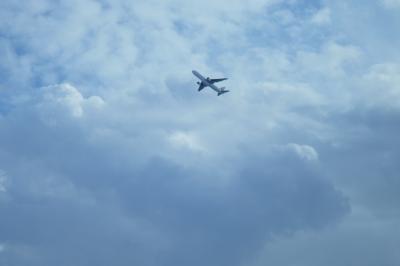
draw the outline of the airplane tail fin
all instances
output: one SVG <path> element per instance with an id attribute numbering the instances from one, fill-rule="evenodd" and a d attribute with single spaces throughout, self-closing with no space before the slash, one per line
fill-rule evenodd
<path id="1" fill-rule="evenodd" d="M 225 87 L 221 87 L 223 88 L 220 88 L 220 92 L 218 92 L 218 96 L 219 96 L 225 93 L 229 92 L 229 90 L 226 90 Z"/>

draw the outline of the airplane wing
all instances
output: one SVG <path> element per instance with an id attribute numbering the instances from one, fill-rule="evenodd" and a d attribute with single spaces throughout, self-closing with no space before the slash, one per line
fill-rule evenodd
<path id="1" fill-rule="evenodd" d="M 206 86 L 202 83 L 200 83 L 198 90 L 199 91 L 200 91 Z"/>
<path id="2" fill-rule="evenodd" d="M 227 78 L 221 78 L 219 79 L 211 79 L 208 81 L 212 84 L 217 82 L 221 82 L 222 81 L 227 80 Z"/>

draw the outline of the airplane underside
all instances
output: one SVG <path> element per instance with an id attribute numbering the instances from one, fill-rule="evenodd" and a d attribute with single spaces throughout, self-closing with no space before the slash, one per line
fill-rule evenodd
<path id="1" fill-rule="evenodd" d="M 218 96 L 219 96 L 225 93 L 229 92 L 229 90 L 225 90 L 225 87 L 220 87 L 222 88 L 217 87 L 214 83 L 223 81 L 227 79 L 227 78 L 212 79 L 208 77 L 206 78 L 204 78 L 201 74 L 194 70 L 192 72 L 195 76 L 201 80 L 201 83 L 199 80 L 197 83 L 199 86 L 198 91 L 200 91 L 204 89 L 205 87 L 209 87 L 215 91 L 216 91 Z"/>

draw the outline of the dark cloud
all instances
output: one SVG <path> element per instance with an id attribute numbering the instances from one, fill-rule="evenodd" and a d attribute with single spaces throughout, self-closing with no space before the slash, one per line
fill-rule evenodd
<path id="1" fill-rule="evenodd" d="M 399 170 L 399 149 L 400 143 L 397 137 L 397 132 L 399 132 L 399 112 L 396 110 L 385 110 L 373 108 L 360 108 L 338 115 L 332 116 L 333 123 L 339 126 L 342 130 L 336 133 L 336 147 L 325 151 L 320 150 L 326 158 L 326 165 L 333 172 L 336 167 L 343 169 L 342 175 L 338 176 L 338 180 L 346 184 L 346 186 L 353 191 L 354 200 L 362 201 L 377 214 L 386 215 L 390 213 L 398 215 L 397 207 L 398 197 L 397 188 L 399 183 L 399 179 L 397 174 Z"/>
<path id="2" fill-rule="evenodd" d="M 4 169 L 11 178 L 12 184 L 7 190 L 10 200 L 1 203 L 1 241 L 7 245 L 6 258 L 13 264 L 12 249 L 16 252 L 22 247 L 28 248 L 37 259 L 26 258 L 25 265 L 49 265 L 58 261 L 68 264 L 82 265 L 93 264 L 106 265 L 112 262 L 122 265 L 133 263 L 148 265 L 204 264 L 215 265 L 236 265 L 252 255 L 273 235 L 290 234 L 298 230 L 314 230 L 336 222 L 348 212 L 349 207 L 344 197 L 307 162 L 290 150 L 278 149 L 274 152 L 261 152 L 244 149 L 238 164 L 230 166 L 235 170 L 223 185 L 208 181 L 221 179 L 220 175 L 212 169 L 202 171 L 187 167 L 159 156 L 151 157 L 144 164 L 128 159 L 140 156 L 140 150 L 127 154 L 116 150 L 110 153 L 101 150 L 108 146 L 107 141 L 90 142 L 91 129 L 81 125 L 81 119 L 64 113 L 70 109 L 54 109 L 52 119 L 43 120 L 41 108 L 52 105 L 42 101 L 16 109 L 2 120 L 1 133 Z M 147 149 L 156 148 L 148 143 Z M 29 123 L 19 123 L 15 121 L 29 121 Z M 57 123 L 48 124 L 54 119 Z M 25 255 L 19 254 L 22 261 Z"/>

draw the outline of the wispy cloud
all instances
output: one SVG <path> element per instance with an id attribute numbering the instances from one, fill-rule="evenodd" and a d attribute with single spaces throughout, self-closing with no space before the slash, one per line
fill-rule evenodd
<path id="1" fill-rule="evenodd" d="M 0 170 L 0 194 L 1 192 L 5 192 L 7 191 L 6 187 L 7 177 L 4 171 L 2 170 Z"/>

